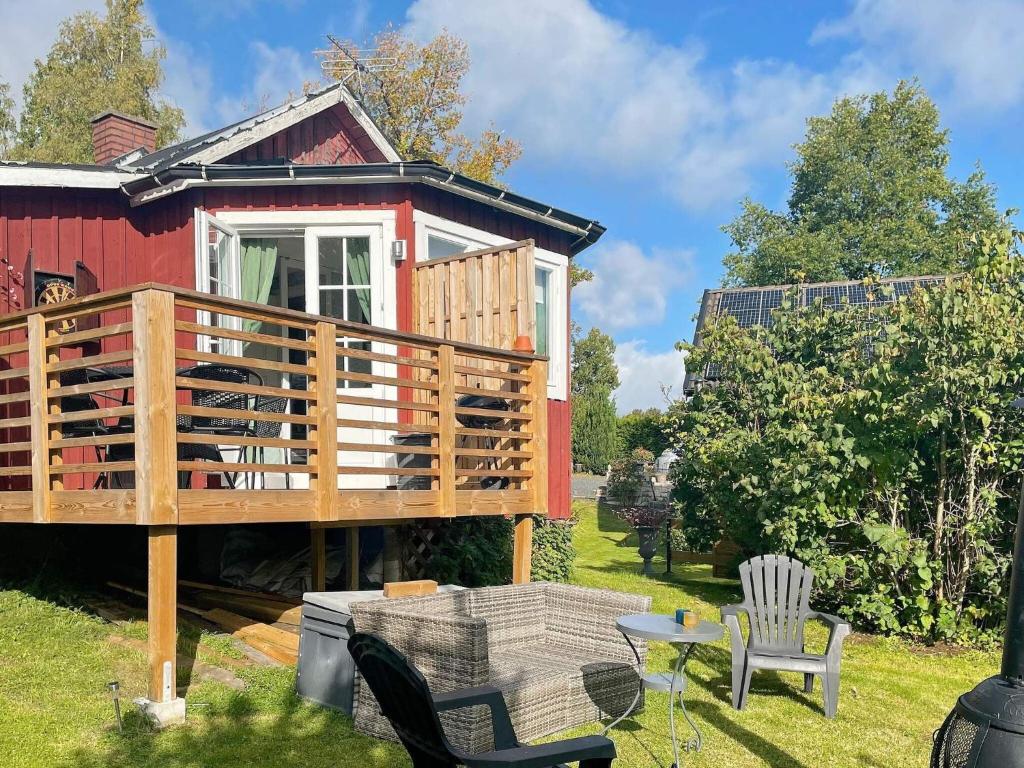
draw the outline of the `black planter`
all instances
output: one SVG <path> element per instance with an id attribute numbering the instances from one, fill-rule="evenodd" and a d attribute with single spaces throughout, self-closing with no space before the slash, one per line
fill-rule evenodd
<path id="1" fill-rule="evenodd" d="M 639 541 L 638 551 L 643 560 L 643 574 L 649 576 L 653 575 L 653 569 L 651 561 L 656 552 L 657 544 L 657 528 L 649 526 L 641 526 L 636 528 Z"/>

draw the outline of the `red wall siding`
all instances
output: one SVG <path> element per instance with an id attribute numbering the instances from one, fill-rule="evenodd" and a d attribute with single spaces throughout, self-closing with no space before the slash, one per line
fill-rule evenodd
<path id="1" fill-rule="evenodd" d="M 266 160 L 286 159 L 299 164 L 323 165 L 369 163 L 387 161 L 384 156 L 344 105 L 337 105 L 225 158 L 222 163 L 236 163 Z"/>

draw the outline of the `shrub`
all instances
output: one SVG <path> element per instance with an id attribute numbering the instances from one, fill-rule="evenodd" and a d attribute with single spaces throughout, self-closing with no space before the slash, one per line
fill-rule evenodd
<path id="1" fill-rule="evenodd" d="M 617 456 L 622 457 L 628 456 L 635 448 L 643 448 L 651 452 L 654 457 L 658 457 L 671 445 L 663 429 L 664 416 L 656 407 L 645 410 L 635 410 L 619 418 L 616 431 L 616 446 Z"/>
<path id="2" fill-rule="evenodd" d="M 643 448 L 636 448 L 629 455 L 615 460 L 610 466 L 606 486 L 606 493 L 609 499 L 625 507 L 635 506 L 639 504 L 648 481 L 647 468 L 654 458 L 651 452 Z"/>
<path id="3" fill-rule="evenodd" d="M 570 582 L 576 553 L 572 538 L 575 519 L 559 520 L 535 517 L 534 522 L 531 577 L 534 581 Z"/>
<path id="4" fill-rule="evenodd" d="M 706 542 L 723 530 L 748 554 L 775 552 L 793 555 L 815 568 L 820 603 L 870 629 L 931 639 L 976 640 L 998 637 L 1003 617 L 1024 443 L 1024 418 L 1011 407 L 1024 382 L 1024 268 L 1009 234 L 976 238 L 973 270 L 880 307 L 831 309 L 817 305 L 801 309 L 788 302 L 774 314 L 772 328 L 743 330 L 726 317 L 705 330 L 698 346 L 689 346 L 693 369 L 718 366 L 718 381 L 672 407 L 670 417 L 680 458 L 674 466 L 675 498 L 694 535 Z"/>
<path id="5" fill-rule="evenodd" d="M 504 517 L 488 517 L 450 521 L 440 526 L 437 545 L 422 576 L 443 583 L 453 583 L 468 587 L 490 586 L 511 583 L 514 522 Z M 566 582 L 570 579 L 576 554 L 572 541 L 573 520 L 551 520 L 537 516 L 534 521 L 531 576 L 534 580 Z"/>

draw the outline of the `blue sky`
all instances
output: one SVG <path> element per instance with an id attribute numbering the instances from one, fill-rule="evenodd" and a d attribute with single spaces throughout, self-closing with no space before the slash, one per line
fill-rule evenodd
<path id="1" fill-rule="evenodd" d="M 662 403 L 662 386 L 680 386 L 683 364 L 674 342 L 692 337 L 693 316 L 704 288 L 720 284 L 722 257 L 730 244 L 719 228 L 734 217 L 744 195 L 780 208 L 787 197 L 786 165 L 810 115 L 825 113 L 836 96 L 890 88 L 902 77 L 917 76 L 939 104 L 952 137 L 951 169 L 961 179 L 980 161 L 997 190 L 1001 207 L 1019 206 L 1024 186 L 1019 138 L 1024 99 L 1024 1 L 864 0 L 857 2 L 633 2 L 626 0 L 417 0 L 410 2 L 363 0 L 150 0 L 147 9 L 168 49 L 164 94 L 185 109 L 192 133 L 242 117 L 261 101 L 277 102 L 319 74 L 311 50 L 324 45 L 324 33 L 363 40 L 388 22 L 426 40 L 444 26 L 468 42 L 474 66 L 465 84 L 469 98 L 464 125 L 472 133 L 492 123 L 523 143 L 524 156 L 504 180 L 518 192 L 599 220 L 609 228 L 603 240 L 579 258 L 597 277 L 574 297 L 574 316 L 586 327 L 596 325 L 616 338 L 623 385 L 617 395 L 620 410 Z M 101 7 L 101 0 L 0 0 L 0 76 L 19 90 L 34 57 L 44 55 L 55 34 L 55 21 L 79 9 Z"/>

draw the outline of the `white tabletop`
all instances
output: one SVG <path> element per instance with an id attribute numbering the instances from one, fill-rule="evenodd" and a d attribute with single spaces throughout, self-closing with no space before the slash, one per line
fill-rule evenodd
<path id="1" fill-rule="evenodd" d="M 724 627 L 719 623 L 703 620 L 694 628 L 687 628 L 677 623 L 674 616 L 655 614 L 639 614 L 619 617 L 615 625 L 621 633 L 634 637 L 650 640 L 685 644 L 714 642 L 724 637 Z"/>

